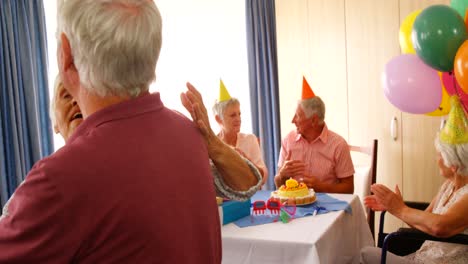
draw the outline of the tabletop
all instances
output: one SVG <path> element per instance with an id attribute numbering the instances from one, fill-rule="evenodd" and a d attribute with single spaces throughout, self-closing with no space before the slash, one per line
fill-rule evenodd
<path id="1" fill-rule="evenodd" d="M 352 209 L 352 213 L 347 213 L 342 210 L 313 216 L 308 216 L 295 219 L 288 223 L 278 222 L 241 228 L 232 223 L 222 227 L 223 258 L 223 264 L 236 263 L 301 263 L 350 263 L 362 247 L 375 245 L 359 198 L 355 195 L 347 194 L 329 194 L 330 196 L 349 203 Z"/>

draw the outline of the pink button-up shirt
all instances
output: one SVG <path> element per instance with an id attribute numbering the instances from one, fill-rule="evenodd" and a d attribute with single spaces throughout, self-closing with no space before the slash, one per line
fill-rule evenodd
<path id="1" fill-rule="evenodd" d="M 263 170 L 264 174 L 264 178 L 266 178 L 268 174 L 265 163 L 264 163 L 259 143 L 256 136 L 252 134 L 250 134 L 238 133 L 237 137 L 236 148 L 239 148 L 246 155 L 249 160 L 261 169 Z"/>
<path id="2" fill-rule="evenodd" d="M 291 152 L 290 160 L 302 160 L 305 164 L 305 176 L 309 175 L 316 177 L 320 180 L 327 183 L 332 183 L 336 182 L 338 178 L 345 178 L 354 175 L 354 168 L 347 142 L 339 135 L 329 130 L 325 124 L 320 136 L 310 143 L 294 130 L 289 133 L 282 141 L 282 146 L 278 162 L 278 168 L 282 167 L 289 152 Z"/>

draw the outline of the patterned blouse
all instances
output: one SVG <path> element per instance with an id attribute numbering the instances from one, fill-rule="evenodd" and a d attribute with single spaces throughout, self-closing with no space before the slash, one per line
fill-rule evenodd
<path id="1" fill-rule="evenodd" d="M 257 184 L 246 191 L 238 191 L 234 190 L 225 184 L 221 176 L 216 167 L 210 159 L 212 172 L 214 179 L 215 188 L 218 196 L 219 196 L 235 200 L 244 201 L 248 199 L 260 189 L 262 185 L 262 177 L 260 173 L 253 163 L 247 159 L 242 157 L 248 165 L 258 180 Z"/>
<path id="2" fill-rule="evenodd" d="M 416 253 L 411 255 L 416 263 L 423 263 L 427 264 L 438 263 L 448 263 L 457 264 L 468 263 L 468 246 L 466 245 L 448 243 L 432 241 L 426 241 Z M 454 186 L 452 181 L 446 181 L 441 188 L 441 194 L 439 200 L 437 200 L 433 209 L 433 213 L 438 214 L 443 214 L 456 202 L 464 196 L 468 194 L 468 185 L 466 185 L 454 192 L 448 203 L 444 204 L 453 191 Z M 461 233 L 468 234 L 468 229 L 466 229 Z"/>

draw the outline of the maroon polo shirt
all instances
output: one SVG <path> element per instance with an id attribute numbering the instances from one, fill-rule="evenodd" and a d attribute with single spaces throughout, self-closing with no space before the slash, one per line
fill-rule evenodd
<path id="1" fill-rule="evenodd" d="M 7 208 L 7 215 L 0 217 L 0 263 L 221 263 L 221 235 L 213 181 L 209 166 L 207 150 L 199 131 L 187 118 L 163 106 L 158 93 L 146 95 L 108 107 L 89 116 L 78 128 L 65 146 L 52 155 L 36 163 L 21 186 L 17 189 Z"/>

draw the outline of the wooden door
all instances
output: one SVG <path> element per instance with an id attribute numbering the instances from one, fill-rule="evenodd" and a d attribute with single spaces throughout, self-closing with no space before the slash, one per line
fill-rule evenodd
<path id="1" fill-rule="evenodd" d="M 439 173 L 436 158 L 437 154 L 434 145 L 434 140 L 437 133 L 440 128 L 441 117 L 435 117 L 424 115 L 415 115 L 403 113 L 402 117 L 403 129 L 402 133 L 403 141 L 403 195 L 405 200 L 416 201 L 430 202 L 438 191 L 443 179 Z M 407 15 L 416 10 L 425 8 L 431 5 L 440 4 L 450 5 L 450 0 L 414 0 L 410 1 L 404 0 L 400 0 L 400 22 L 403 22 Z"/>
<path id="2" fill-rule="evenodd" d="M 377 182 L 389 186 L 402 185 L 402 148 L 401 125 L 396 128 L 397 138 L 393 139 L 391 132 L 391 123 L 394 118 L 397 123 L 401 124 L 401 112 L 387 101 L 383 93 L 381 78 L 384 65 L 393 57 L 400 53 L 398 41 L 399 19 L 399 5 L 398 0 L 377 1 L 373 0 L 362 0 L 358 1 L 346 1 L 346 34 L 349 112 L 349 122 L 350 144 L 367 145 L 374 137 L 379 140 L 377 175 Z M 401 221 L 391 217 L 386 218 L 386 230 L 394 230 L 401 225 Z"/>
<path id="3" fill-rule="evenodd" d="M 276 14 L 278 49 L 280 101 L 282 137 L 286 136 L 288 132 L 295 128 L 291 121 L 295 111 L 297 103 L 301 96 L 302 82 L 302 76 L 305 76 L 315 93 L 322 98 L 326 105 L 326 115 L 325 120 L 329 128 L 347 139 L 348 137 L 346 62 L 344 0 L 276 0 Z"/>

